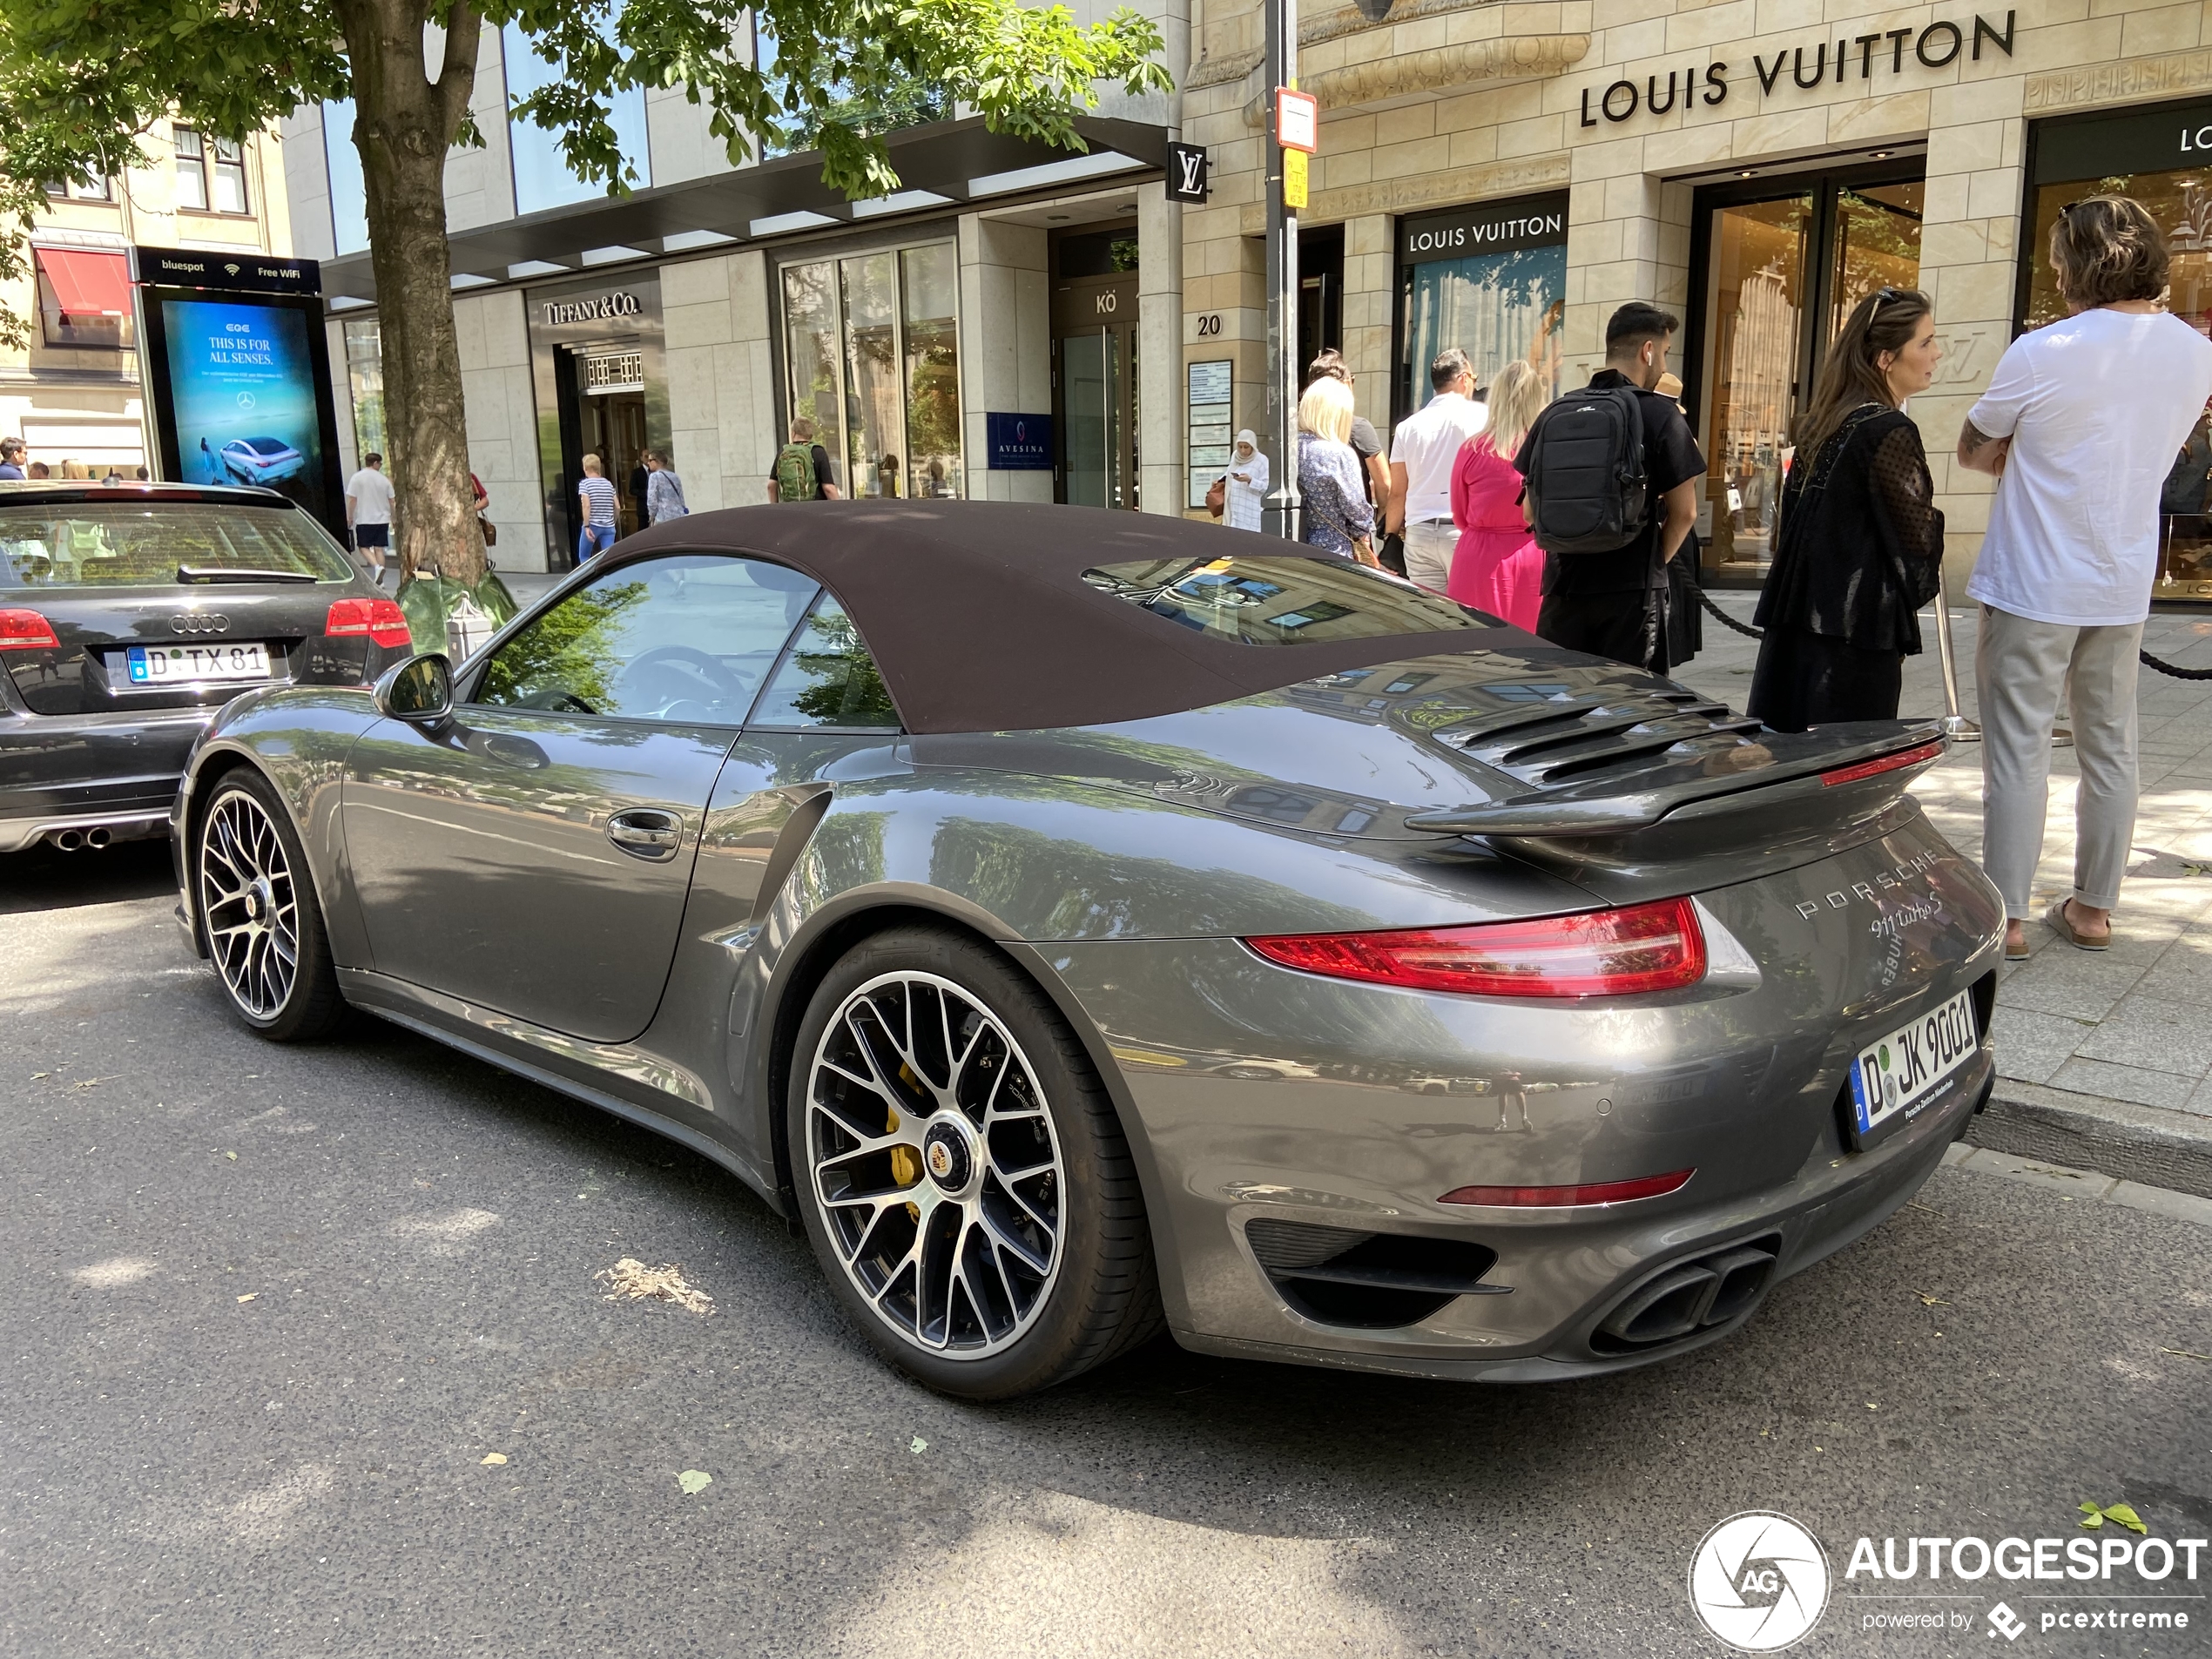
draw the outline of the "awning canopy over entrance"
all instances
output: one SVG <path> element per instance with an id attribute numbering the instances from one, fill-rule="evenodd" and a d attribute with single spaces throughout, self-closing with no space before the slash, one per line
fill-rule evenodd
<path id="1" fill-rule="evenodd" d="M 891 164 L 901 180 L 900 192 L 880 201 L 853 203 L 822 183 L 820 153 L 811 152 L 685 182 L 564 206 L 454 233 L 449 239 L 456 287 L 551 275 L 711 246 L 754 241 L 800 230 L 891 218 L 1070 185 L 1089 176 L 1164 168 L 1166 130 L 1149 124 L 1079 116 L 1075 125 L 1091 149 L 1087 156 L 1054 149 L 1026 138 L 989 132 L 981 117 L 908 128 L 887 139 Z M 365 251 L 322 264 L 326 295 L 369 300 L 376 295 L 370 257 Z"/>
<path id="2" fill-rule="evenodd" d="M 127 256 L 121 253 L 39 246 L 35 249 L 37 264 L 52 285 L 61 314 L 66 317 L 129 317 L 132 310 Z"/>

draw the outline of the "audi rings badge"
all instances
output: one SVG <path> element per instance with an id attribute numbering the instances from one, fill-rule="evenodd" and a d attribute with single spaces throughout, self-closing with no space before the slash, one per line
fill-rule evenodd
<path id="1" fill-rule="evenodd" d="M 223 613 L 182 613 L 167 618 L 167 624 L 173 635 L 182 637 L 200 636 L 228 632 L 231 619 Z"/>

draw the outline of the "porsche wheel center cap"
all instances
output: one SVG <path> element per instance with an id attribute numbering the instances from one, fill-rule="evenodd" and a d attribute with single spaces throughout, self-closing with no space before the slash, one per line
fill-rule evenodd
<path id="1" fill-rule="evenodd" d="M 923 1163 L 933 1181 L 948 1195 L 961 1195 L 970 1184 L 977 1163 L 967 1133 L 958 1126 L 941 1122 L 930 1130 L 923 1147 Z"/>

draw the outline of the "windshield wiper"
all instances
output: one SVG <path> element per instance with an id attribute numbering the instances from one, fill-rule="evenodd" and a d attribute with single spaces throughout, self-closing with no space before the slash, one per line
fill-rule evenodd
<path id="1" fill-rule="evenodd" d="M 314 583 L 320 579 L 311 572 L 220 567 L 205 567 L 179 564 L 175 579 L 181 583 Z"/>

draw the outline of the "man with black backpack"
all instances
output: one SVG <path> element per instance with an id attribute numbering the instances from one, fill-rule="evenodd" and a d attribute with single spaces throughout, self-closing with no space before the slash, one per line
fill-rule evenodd
<path id="1" fill-rule="evenodd" d="M 1653 389 L 1667 370 L 1667 355 L 1680 320 L 1651 305 L 1634 301 L 1616 310 L 1607 325 L 1607 364 L 1581 391 L 1565 394 L 1547 407 L 1526 437 L 1514 463 L 1525 480 L 1532 534 L 1547 554 L 1538 634 L 1552 644 L 1663 673 L 1670 667 L 1663 617 L 1667 563 L 1681 550 L 1695 523 L 1696 484 L 1706 465 L 1678 404 Z"/>

